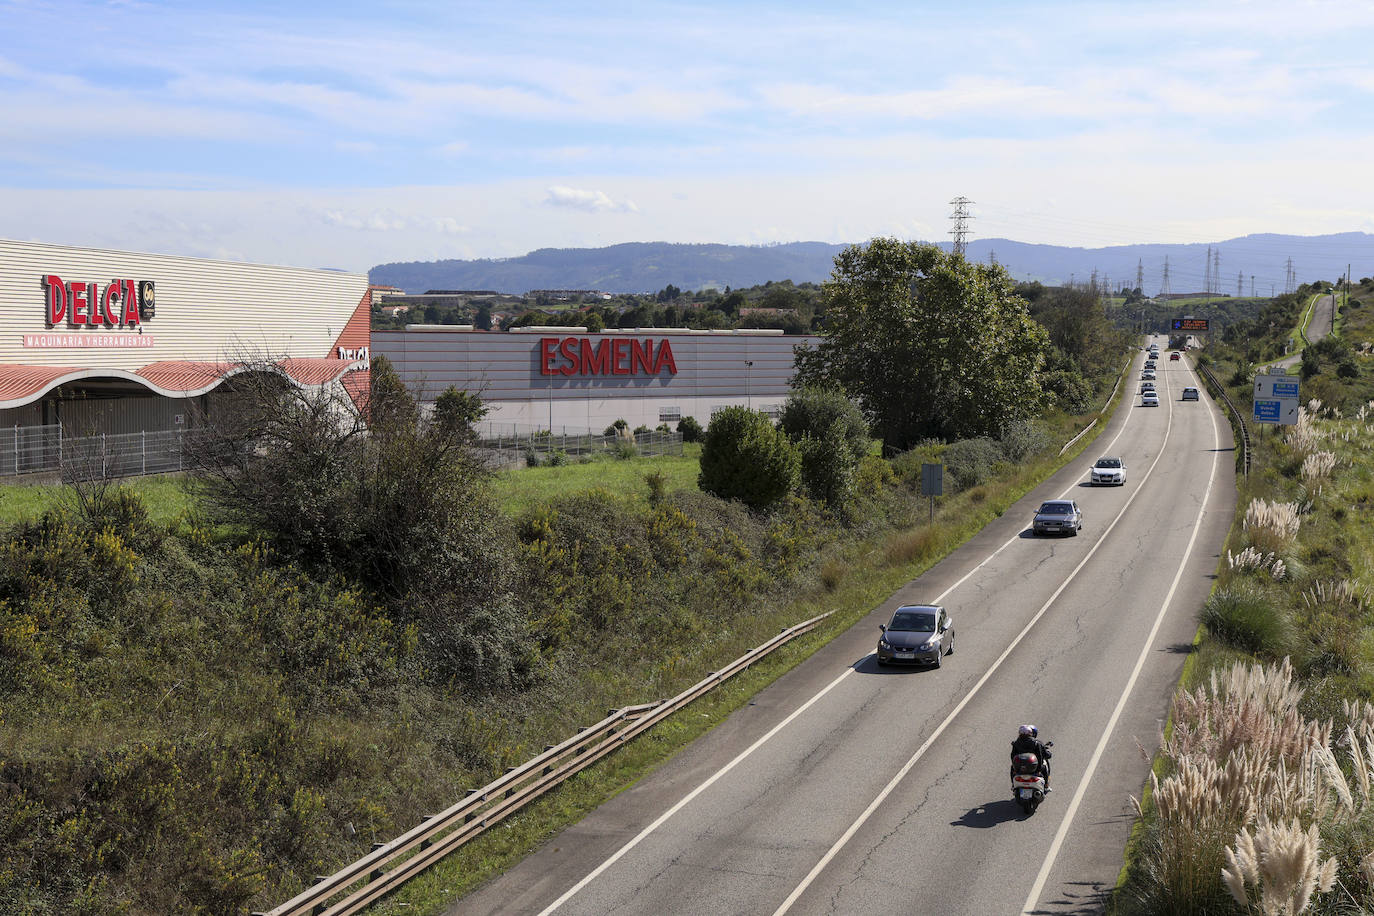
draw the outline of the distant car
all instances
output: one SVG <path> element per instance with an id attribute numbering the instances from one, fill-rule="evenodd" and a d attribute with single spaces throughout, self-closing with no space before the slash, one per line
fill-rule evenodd
<path id="1" fill-rule="evenodd" d="M 1156 392 L 1151 391 L 1143 394 L 1142 399 L 1141 406 L 1148 407 L 1159 407 L 1159 401 Z"/>
<path id="2" fill-rule="evenodd" d="M 1142 380 L 1146 380 L 1153 381 L 1157 379 L 1156 370 L 1153 368 L 1147 368 L 1142 371 L 1141 376 Z"/>
<path id="3" fill-rule="evenodd" d="M 1195 387 L 1185 387 L 1182 392 L 1181 400 L 1192 400 L 1196 401 L 1200 399 L 1199 390 Z"/>
<path id="4" fill-rule="evenodd" d="M 1179 352 L 1175 351 L 1170 354 L 1170 361 L 1177 361 L 1181 358 Z"/>
<path id="5" fill-rule="evenodd" d="M 1082 527 L 1082 513 L 1074 500 L 1056 500 L 1046 500 L 1035 513 L 1032 524 L 1032 532 L 1036 534 L 1067 533 L 1074 537 Z"/>
<path id="6" fill-rule="evenodd" d="M 1110 456 L 1103 456 L 1098 459 L 1090 473 L 1090 483 L 1094 485 L 1123 485 L 1126 481 L 1126 466 L 1120 457 Z"/>
<path id="7" fill-rule="evenodd" d="M 1157 364 L 1154 359 L 1150 359 L 1145 361 L 1144 368 L 1149 370 L 1153 370 L 1157 368 Z"/>
<path id="8" fill-rule="evenodd" d="M 924 664 L 941 667 L 943 656 L 954 652 L 954 628 L 945 607 L 933 605 L 908 605 L 897 608 L 888 624 L 879 626 L 882 634 L 877 644 L 876 657 L 879 666 L 891 663 Z"/>

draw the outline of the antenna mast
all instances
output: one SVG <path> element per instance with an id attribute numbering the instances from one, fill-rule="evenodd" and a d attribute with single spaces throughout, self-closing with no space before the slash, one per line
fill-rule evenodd
<path id="1" fill-rule="evenodd" d="M 960 195 L 949 202 L 956 208 L 950 219 L 954 221 L 954 226 L 950 233 L 953 237 L 953 253 L 960 257 L 965 257 L 966 251 L 966 240 L 971 231 L 968 224 L 974 218 L 968 211 L 968 206 L 974 202 Z"/>

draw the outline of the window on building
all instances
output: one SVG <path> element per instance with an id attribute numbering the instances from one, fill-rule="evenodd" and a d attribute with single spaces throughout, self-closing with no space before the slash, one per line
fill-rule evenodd
<path id="1" fill-rule="evenodd" d="M 681 420 L 681 410 L 680 406 L 669 406 L 659 408 L 659 422 L 676 422 Z"/>

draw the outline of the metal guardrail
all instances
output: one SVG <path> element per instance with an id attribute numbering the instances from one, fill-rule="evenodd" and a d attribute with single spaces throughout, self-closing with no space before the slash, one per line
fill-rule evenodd
<path id="1" fill-rule="evenodd" d="M 1133 357 L 1128 359 L 1121 373 L 1119 373 L 1112 389 L 1097 416 L 1079 433 L 1062 446 L 1058 454 L 1061 458 L 1064 453 L 1092 429 L 1094 428 L 1100 418 L 1115 397 L 1123 379 L 1129 371 Z"/>
<path id="2" fill-rule="evenodd" d="M 495 824 L 648 729 L 777 648 L 818 626 L 832 611 L 787 628 L 671 699 L 613 710 L 605 719 L 515 768 L 446 809 L 389 842 L 377 845 L 369 854 L 325 878 L 283 904 L 253 916 L 343 916 L 357 912 L 397 888 Z"/>
<path id="3" fill-rule="evenodd" d="M 1206 366 L 1197 363 L 1196 368 L 1227 407 L 1231 413 L 1240 431 L 1242 454 L 1242 472 L 1245 477 L 1249 475 L 1251 463 L 1251 443 L 1247 425 L 1239 410 L 1230 399 L 1225 389 Z"/>

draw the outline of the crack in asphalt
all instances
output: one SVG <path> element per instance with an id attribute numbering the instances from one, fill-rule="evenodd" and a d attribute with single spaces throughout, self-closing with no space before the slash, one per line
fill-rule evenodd
<path id="1" fill-rule="evenodd" d="M 919 802 L 910 809 L 890 830 L 879 837 L 867 850 L 854 870 L 850 879 L 839 883 L 829 900 L 829 913 L 843 913 L 840 899 L 848 889 L 861 880 L 872 859 L 888 840 L 900 833 L 908 822 L 922 810 L 933 794 L 949 780 L 962 773 L 972 761 L 974 754 L 961 740 L 958 745 L 964 753 L 962 758 L 953 769 L 947 771 L 927 787 Z"/>

